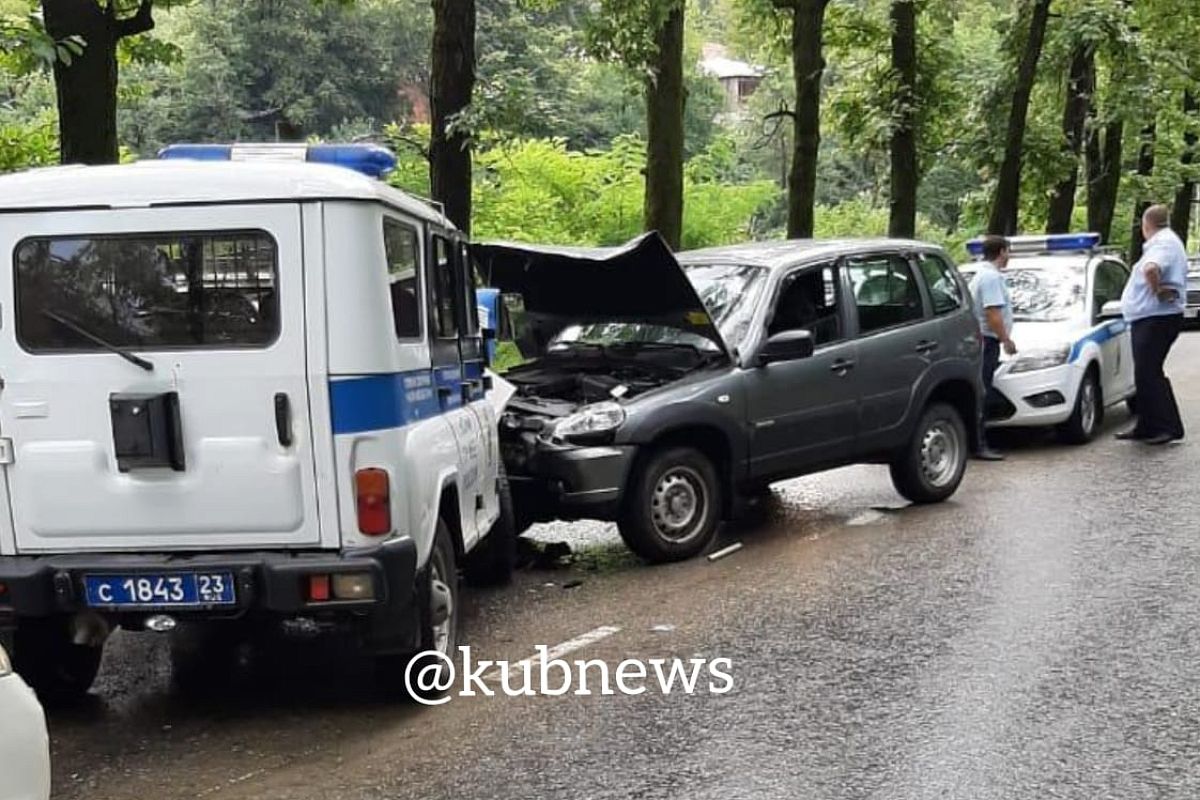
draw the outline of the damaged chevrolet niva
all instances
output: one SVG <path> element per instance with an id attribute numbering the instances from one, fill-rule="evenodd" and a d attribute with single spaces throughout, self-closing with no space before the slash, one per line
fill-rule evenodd
<path id="1" fill-rule="evenodd" d="M 764 491 L 772 482 L 854 463 L 887 463 L 896 489 L 914 503 L 940 502 L 953 495 L 961 480 L 974 437 L 981 389 L 978 332 L 965 284 L 946 254 L 934 245 L 898 240 L 762 242 L 674 255 L 655 233 L 616 249 L 557 248 L 503 243 L 477 245 L 475 253 L 484 283 L 497 289 L 526 362 L 504 373 L 512 391 L 500 419 L 501 451 L 512 487 L 520 527 L 553 518 L 615 520 L 628 547 L 650 562 L 683 560 L 705 550 L 722 520 L 735 515 L 743 500 Z"/>

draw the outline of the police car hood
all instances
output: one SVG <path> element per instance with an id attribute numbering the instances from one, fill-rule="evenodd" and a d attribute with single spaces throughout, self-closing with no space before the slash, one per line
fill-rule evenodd
<path id="1" fill-rule="evenodd" d="M 1064 321 L 1019 321 L 1014 322 L 1011 336 L 1018 349 L 1018 355 L 1058 349 L 1064 347 L 1070 347 L 1089 333 L 1090 327 L 1085 319 Z M 1002 360 L 1009 360 L 1008 356 L 1002 356 Z"/>
<path id="2" fill-rule="evenodd" d="M 570 325 L 609 322 L 660 324 L 691 332 L 711 340 L 727 358 L 729 352 L 705 306 L 669 247 L 657 233 L 651 231 L 617 248 L 579 248 L 504 242 L 483 243 L 472 246 L 485 285 L 522 296 L 532 346 L 539 357 L 556 334 Z"/>

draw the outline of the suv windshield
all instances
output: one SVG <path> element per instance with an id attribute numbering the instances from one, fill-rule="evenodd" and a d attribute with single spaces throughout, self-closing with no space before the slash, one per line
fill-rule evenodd
<path id="1" fill-rule="evenodd" d="M 1038 321 L 1053 322 L 1069 320 L 1085 312 L 1084 274 L 1082 269 L 1039 269 L 1010 266 L 1004 274 L 1009 289 L 1015 321 Z"/>
<path id="2" fill-rule="evenodd" d="M 727 264 L 685 265 L 685 271 L 729 348 L 736 350 L 749 328 L 751 318 L 764 281 L 764 271 L 761 267 Z M 715 352 L 719 349 L 714 342 L 704 336 L 674 327 L 658 324 L 613 322 L 568 326 L 551 342 L 551 348 L 568 346 L 572 343 L 600 344 L 647 343 L 690 346 L 702 351 Z"/>

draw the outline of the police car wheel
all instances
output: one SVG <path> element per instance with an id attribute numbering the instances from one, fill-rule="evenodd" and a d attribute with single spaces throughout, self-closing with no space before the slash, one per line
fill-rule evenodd
<path id="1" fill-rule="evenodd" d="M 622 539 L 635 554 L 652 563 L 659 563 L 685 560 L 703 552 L 715 537 L 720 521 L 723 500 L 718 472 L 707 456 L 694 448 L 674 447 L 652 453 L 634 474 L 618 526 Z"/>
<path id="2" fill-rule="evenodd" d="M 489 586 L 502 585 L 511 581 L 516 558 L 516 541 L 518 536 L 511 489 L 502 466 L 496 483 L 499 503 L 499 517 L 482 541 L 478 543 L 473 551 L 466 556 L 463 570 L 466 581 L 473 586 Z"/>
<path id="3" fill-rule="evenodd" d="M 920 504 L 940 502 L 953 495 L 961 481 L 968 457 L 969 439 L 960 415 L 954 407 L 944 403 L 936 403 L 929 406 L 922 415 L 910 441 L 896 456 L 890 464 L 891 477 L 896 490 L 911 502 Z"/>
<path id="4" fill-rule="evenodd" d="M 450 530 L 440 517 L 428 563 L 421 573 L 418 585 L 418 648 L 416 653 L 377 656 L 375 661 L 377 681 L 380 688 L 389 695 L 427 701 L 442 696 L 446 688 L 419 689 L 417 681 L 406 681 L 406 675 L 418 676 L 427 668 L 446 667 L 441 658 L 429 653 L 436 652 L 452 658 L 458 646 L 459 594 L 458 570 Z M 429 686 L 444 686 L 444 681 L 430 678 Z"/>
<path id="5" fill-rule="evenodd" d="M 35 691 L 43 704 L 50 706 L 68 704 L 80 700 L 87 694 L 98 672 L 103 650 L 102 646 L 76 645 L 71 638 L 67 618 L 52 618 L 43 620 L 25 620 L 19 624 L 13 639 L 14 668 Z"/>
<path id="6" fill-rule="evenodd" d="M 1075 406 L 1069 419 L 1059 427 L 1059 435 L 1065 442 L 1073 444 L 1083 444 L 1092 440 L 1101 427 L 1104 409 L 1099 382 L 1093 369 L 1089 369 L 1085 375 L 1077 393 Z"/>

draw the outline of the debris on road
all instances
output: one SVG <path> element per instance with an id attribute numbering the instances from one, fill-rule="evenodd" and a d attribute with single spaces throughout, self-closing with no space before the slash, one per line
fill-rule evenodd
<path id="1" fill-rule="evenodd" d="M 740 550 L 743 546 L 742 542 L 739 541 L 708 555 L 707 559 L 711 562 L 714 562 L 734 553 Z"/>

